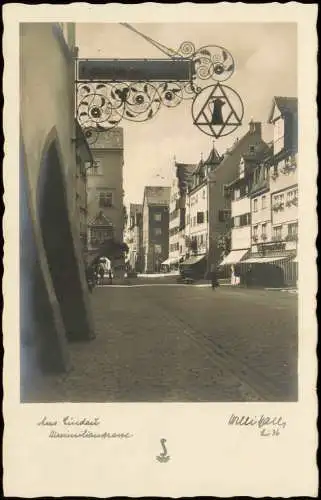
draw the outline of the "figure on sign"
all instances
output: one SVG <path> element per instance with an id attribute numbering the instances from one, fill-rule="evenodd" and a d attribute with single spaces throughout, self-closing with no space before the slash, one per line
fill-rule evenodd
<path id="1" fill-rule="evenodd" d="M 213 103 L 213 107 L 211 123 L 213 125 L 223 125 L 224 123 L 222 112 L 222 109 L 225 104 L 225 101 L 219 98 L 214 98 L 212 102 Z"/>

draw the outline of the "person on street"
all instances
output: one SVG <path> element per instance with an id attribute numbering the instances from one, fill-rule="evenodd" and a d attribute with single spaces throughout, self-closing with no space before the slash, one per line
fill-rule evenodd
<path id="1" fill-rule="evenodd" d="M 89 291 L 91 294 L 96 284 L 96 277 L 95 270 L 93 265 L 86 265 L 86 277 Z"/>
<path id="2" fill-rule="evenodd" d="M 112 270 L 110 267 L 109 272 L 109 283 L 112 284 L 113 276 Z"/>
<path id="3" fill-rule="evenodd" d="M 98 265 L 97 273 L 98 275 L 99 280 L 99 284 L 102 285 L 103 283 L 105 273 L 105 269 L 101 261 Z"/>
<path id="4" fill-rule="evenodd" d="M 219 286 L 218 279 L 218 273 L 216 269 L 213 269 L 211 273 L 211 284 L 212 290 L 214 290 Z"/>

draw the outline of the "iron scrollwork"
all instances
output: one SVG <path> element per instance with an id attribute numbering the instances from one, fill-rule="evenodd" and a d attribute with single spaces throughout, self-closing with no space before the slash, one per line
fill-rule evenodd
<path id="1" fill-rule="evenodd" d="M 212 82 L 217 85 L 231 77 L 235 69 L 235 64 L 232 55 L 223 47 L 212 45 L 204 46 L 197 50 L 192 42 L 184 41 L 173 55 L 173 59 L 182 58 L 191 60 L 193 64 L 193 73 L 190 81 L 152 82 L 147 81 L 137 82 L 118 82 L 96 81 L 77 82 L 77 118 L 83 129 L 92 131 L 86 136 L 89 142 L 95 141 L 93 131 L 105 131 L 115 127 L 123 120 L 138 122 L 144 122 L 154 118 L 162 106 L 170 108 L 176 107 L 185 100 L 193 100 Z"/>

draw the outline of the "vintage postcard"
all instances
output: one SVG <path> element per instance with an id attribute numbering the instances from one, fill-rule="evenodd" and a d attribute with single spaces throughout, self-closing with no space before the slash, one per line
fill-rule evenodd
<path id="1" fill-rule="evenodd" d="M 202 496 L 317 497 L 316 297 L 317 285 L 316 249 L 317 145 L 317 5 L 291 4 L 178 4 L 40 5 L 8 4 L 4 6 L 4 204 L 4 490 L 6 496 L 159 497 Z"/>

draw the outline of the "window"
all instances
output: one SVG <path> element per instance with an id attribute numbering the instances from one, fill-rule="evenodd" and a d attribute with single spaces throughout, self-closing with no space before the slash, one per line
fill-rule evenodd
<path id="1" fill-rule="evenodd" d="M 154 220 L 158 222 L 160 222 L 162 219 L 162 214 L 160 213 L 155 213 L 154 216 Z"/>
<path id="2" fill-rule="evenodd" d="M 298 223 L 290 223 L 292 224 L 288 224 L 288 234 L 290 237 L 293 236 L 297 236 L 298 232 Z"/>
<path id="3" fill-rule="evenodd" d="M 258 200 L 256 199 L 254 199 L 253 204 L 253 211 L 256 212 L 258 211 Z"/>
<path id="4" fill-rule="evenodd" d="M 231 214 L 230 210 L 219 210 L 218 214 L 218 218 L 220 222 L 224 222 L 230 219 Z"/>
<path id="5" fill-rule="evenodd" d="M 262 209 L 265 209 L 266 207 L 266 196 L 262 196 L 262 201 L 261 199 L 262 205 Z"/>
<path id="6" fill-rule="evenodd" d="M 187 215 L 186 224 L 189 225 L 190 223 L 190 215 L 189 214 Z"/>
<path id="7" fill-rule="evenodd" d="M 282 227 L 281 225 L 279 226 L 275 226 L 273 229 L 273 239 L 277 241 L 283 240 L 282 239 Z"/>
<path id="8" fill-rule="evenodd" d="M 95 159 L 92 164 L 88 162 L 86 162 L 86 171 L 87 175 L 93 176 L 98 175 L 102 175 L 102 169 L 101 160 L 99 159 Z"/>
<path id="9" fill-rule="evenodd" d="M 113 199 L 112 192 L 104 191 L 100 191 L 99 194 L 99 206 L 102 207 L 112 207 L 113 203 Z"/>
<path id="10" fill-rule="evenodd" d="M 262 238 L 265 239 L 267 234 L 267 224 L 265 223 L 263 224 L 262 225 L 262 229 L 261 227 L 262 233 Z"/>
<path id="11" fill-rule="evenodd" d="M 234 194 L 234 199 L 237 200 L 240 198 L 240 189 L 235 189 Z"/>
<path id="12" fill-rule="evenodd" d="M 257 238 L 258 234 L 258 225 L 255 225 L 253 228 L 253 236 Z"/>
<path id="13" fill-rule="evenodd" d="M 162 229 L 160 228 L 156 228 L 154 229 L 155 235 L 156 236 L 160 236 L 162 233 Z"/>
<path id="14" fill-rule="evenodd" d="M 155 254 L 161 254 L 162 252 L 162 246 L 157 244 L 157 245 L 154 246 L 155 252 Z"/>
<path id="15" fill-rule="evenodd" d="M 243 159 L 242 159 L 239 166 L 239 177 L 242 178 L 244 177 L 245 171 L 245 163 Z"/>
<path id="16" fill-rule="evenodd" d="M 204 212 L 197 212 L 197 224 L 200 224 L 204 223 Z"/>
<path id="17" fill-rule="evenodd" d="M 204 200 L 206 196 L 206 191 L 207 190 L 203 189 L 203 193 L 202 194 Z"/>
<path id="18" fill-rule="evenodd" d="M 251 222 L 251 214 L 249 213 L 245 213 L 240 216 L 240 226 L 245 226 L 250 224 Z"/>
<path id="19" fill-rule="evenodd" d="M 197 225 L 196 224 L 196 216 L 194 216 L 193 219 L 193 226 Z"/>
<path id="20" fill-rule="evenodd" d="M 267 178 L 268 172 L 266 167 L 263 167 L 263 179 L 266 180 Z"/>
<path id="21" fill-rule="evenodd" d="M 240 225 L 240 216 L 236 216 L 235 218 L 234 216 L 234 227 L 239 227 Z"/>

